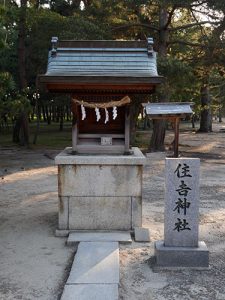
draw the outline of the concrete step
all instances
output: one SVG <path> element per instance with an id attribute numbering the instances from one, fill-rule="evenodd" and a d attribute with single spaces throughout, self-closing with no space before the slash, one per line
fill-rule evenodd
<path id="1" fill-rule="evenodd" d="M 67 241 L 67 245 L 72 245 L 77 242 L 112 242 L 131 243 L 132 241 L 130 233 L 130 232 L 125 231 L 123 232 L 119 231 L 111 232 L 100 232 L 80 231 L 74 231 L 69 234 Z"/>
<path id="2" fill-rule="evenodd" d="M 116 284 L 77 284 L 73 285 L 65 285 L 61 300 L 118 300 L 118 285 Z"/>
<path id="3" fill-rule="evenodd" d="M 119 247 L 118 242 L 81 242 L 78 247 L 78 249 L 71 270 L 67 283 L 68 284 L 119 284 Z"/>

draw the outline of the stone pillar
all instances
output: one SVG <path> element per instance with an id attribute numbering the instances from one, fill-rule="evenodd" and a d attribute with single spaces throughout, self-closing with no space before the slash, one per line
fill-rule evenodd
<path id="1" fill-rule="evenodd" d="M 167 158 L 165 164 L 165 195 L 164 230 L 164 241 L 157 241 L 155 244 L 156 266 L 163 268 L 191 267 L 196 268 L 208 268 L 209 264 L 209 255 L 208 250 L 204 242 L 199 242 L 198 236 L 199 234 L 199 179 L 200 161 L 199 159 L 177 158 Z"/>

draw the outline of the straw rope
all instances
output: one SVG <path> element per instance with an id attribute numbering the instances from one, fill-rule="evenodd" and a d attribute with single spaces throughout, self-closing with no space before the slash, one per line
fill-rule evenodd
<path id="1" fill-rule="evenodd" d="M 104 108 L 119 107 L 125 105 L 131 102 L 131 99 L 127 96 L 125 96 L 125 97 L 118 101 L 112 101 L 103 103 L 95 102 L 88 102 L 81 100 L 80 100 L 73 98 L 72 101 L 77 104 L 82 105 L 85 107 L 94 108 L 101 108 L 106 109 Z"/>

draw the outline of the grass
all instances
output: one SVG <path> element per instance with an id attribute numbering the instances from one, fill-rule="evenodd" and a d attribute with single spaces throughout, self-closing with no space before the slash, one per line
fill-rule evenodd
<path id="1" fill-rule="evenodd" d="M 65 122 L 63 131 L 59 131 L 59 123 L 52 123 L 49 125 L 43 122 L 44 123 L 40 123 L 40 127 L 36 145 L 33 144 L 34 135 L 36 130 L 36 124 L 31 122 L 29 126 L 30 130 L 30 148 L 35 149 L 47 148 L 48 149 L 62 149 L 68 147 L 72 145 L 71 122 Z M 137 130 L 135 141 L 133 145 L 141 148 L 141 150 L 146 151 L 149 146 L 152 130 Z M 0 147 L 14 147 L 19 145 L 12 143 L 12 128 L 10 128 L 0 132 Z M 191 130 L 191 124 L 184 122 L 181 127 L 181 130 L 187 129 Z"/>
<path id="2" fill-rule="evenodd" d="M 30 123 L 29 127 L 30 131 L 30 148 L 35 149 L 43 148 L 56 149 L 62 149 L 72 144 L 71 126 L 71 122 L 65 122 L 63 131 L 59 131 L 59 124 L 57 123 L 53 123 L 50 125 L 45 124 L 47 123 L 41 123 L 40 126 L 36 145 L 33 144 L 34 135 L 36 130 L 36 126 L 34 123 Z M 14 143 L 12 141 L 12 129 L 6 129 L 2 132 L 0 132 L 0 146 L 3 147 L 13 147 L 18 145 Z"/>

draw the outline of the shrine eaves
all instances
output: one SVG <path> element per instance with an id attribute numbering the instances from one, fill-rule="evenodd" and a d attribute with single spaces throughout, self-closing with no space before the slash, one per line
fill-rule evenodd
<path id="1" fill-rule="evenodd" d="M 124 94 L 137 93 L 152 93 L 156 85 L 163 81 L 163 77 L 158 75 L 156 60 L 156 54 L 153 49 L 153 39 L 150 38 L 145 41 L 60 41 L 55 36 L 52 40 L 52 48 L 49 52 L 47 71 L 45 74 L 38 76 L 39 86 L 45 87 L 46 91 L 76 93 L 87 91 L 91 93 L 98 91 L 113 91 L 114 94 L 117 91 Z"/>

